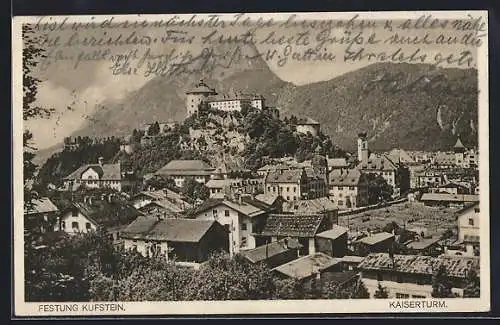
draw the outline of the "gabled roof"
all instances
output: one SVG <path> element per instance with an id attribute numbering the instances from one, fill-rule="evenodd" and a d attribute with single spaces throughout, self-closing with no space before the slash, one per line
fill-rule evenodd
<path id="1" fill-rule="evenodd" d="M 265 182 L 268 183 L 299 183 L 302 179 L 304 173 L 305 175 L 305 170 L 301 169 L 290 169 L 292 170 L 272 171 L 271 171 L 267 174 Z"/>
<path id="2" fill-rule="evenodd" d="M 422 250 L 426 249 L 439 242 L 441 239 L 437 237 L 433 238 L 423 238 L 419 240 L 410 242 L 411 243 L 406 244 L 406 247 L 410 249 L 417 250 Z"/>
<path id="3" fill-rule="evenodd" d="M 326 197 L 322 197 L 314 199 L 307 200 L 303 200 L 287 201 L 283 202 L 283 212 L 291 213 L 306 214 L 312 214 L 323 213 L 329 211 L 334 211 L 338 210 L 337 206 L 330 200 Z"/>
<path id="4" fill-rule="evenodd" d="M 332 170 L 329 175 L 329 185 L 338 186 L 358 186 L 360 183 L 362 172 L 358 169 L 342 169 L 340 170 Z"/>
<path id="5" fill-rule="evenodd" d="M 357 167 L 357 168 L 367 172 L 374 171 L 393 171 L 397 170 L 397 167 L 392 160 L 385 155 L 378 154 L 372 153 L 368 159 L 367 165 L 362 163 L 364 162 L 360 162 Z"/>
<path id="6" fill-rule="evenodd" d="M 258 169 L 258 171 L 267 171 L 284 170 L 288 170 L 294 168 L 288 164 L 284 163 L 280 163 L 278 164 L 267 164 L 264 166 Z"/>
<path id="7" fill-rule="evenodd" d="M 259 194 L 255 196 L 255 198 L 256 200 L 268 205 L 269 206 L 273 205 L 280 196 L 276 194 L 268 193 L 266 194 Z"/>
<path id="8" fill-rule="evenodd" d="M 59 210 L 50 199 L 46 197 L 43 197 L 39 199 L 32 200 L 32 207 L 26 211 L 23 213 L 27 215 L 33 214 L 37 214 L 55 212 L 59 211 Z"/>
<path id="9" fill-rule="evenodd" d="M 93 169 L 99 176 L 99 180 L 121 180 L 121 167 L 119 163 L 115 164 L 86 164 L 80 167 L 76 170 L 64 178 L 64 180 L 74 180 L 81 179 L 82 174 L 89 169 Z"/>
<path id="10" fill-rule="evenodd" d="M 328 158 L 327 161 L 328 167 L 346 167 L 348 166 L 347 161 L 345 158 Z"/>
<path id="11" fill-rule="evenodd" d="M 444 265 L 447 271 L 448 276 L 460 278 L 464 278 L 467 276 L 466 271 L 470 269 L 474 269 L 479 273 L 480 266 L 479 261 L 479 257 L 471 257 L 448 255 L 441 255 L 436 257 L 417 255 L 395 255 L 393 260 L 388 253 L 374 253 L 365 257 L 358 267 L 361 270 L 367 270 L 380 271 L 384 270 L 394 272 L 398 272 L 410 274 L 419 274 L 432 275 L 439 265 Z"/>
<path id="12" fill-rule="evenodd" d="M 277 267 L 272 270 L 285 275 L 292 278 L 299 280 L 307 278 L 313 275 L 317 272 L 320 272 L 333 266 L 340 263 L 339 259 L 333 258 L 325 254 L 319 252 L 312 255 L 308 255 L 292 261 Z"/>
<path id="13" fill-rule="evenodd" d="M 203 80 L 200 80 L 199 83 L 196 84 L 195 87 L 190 90 L 187 91 L 186 94 L 206 94 L 215 95 L 217 94 L 214 88 L 209 87 Z"/>
<path id="14" fill-rule="evenodd" d="M 415 161 L 409 154 L 409 153 L 402 149 L 393 149 L 388 153 L 389 159 L 395 163 L 415 163 Z"/>
<path id="15" fill-rule="evenodd" d="M 298 119 L 296 124 L 299 125 L 320 125 L 320 123 L 313 119 L 309 117 L 305 118 Z"/>
<path id="16" fill-rule="evenodd" d="M 276 214 L 271 214 L 267 220 L 261 235 L 266 236 L 278 236 L 301 237 L 309 238 L 315 236 L 323 220 L 324 216 L 320 215 Z"/>
<path id="17" fill-rule="evenodd" d="M 379 233 L 373 234 L 369 236 L 357 240 L 357 242 L 363 243 L 369 245 L 374 245 L 381 242 L 391 238 L 395 238 L 394 234 L 385 232 L 381 232 Z"/>
<path id="18" fill-rule="evenodd" d="M 214 169 L 202 160 L 173 160 L 158 170 L 155 174 L 160 175 L 210 175 Z"/>
<path id="19" fill-rule="evenodd" d="M 88 203 L 73 203 L 73 207 L 69 208 L 68 210 L 76 208 L 79 212 L 85 216 L 93 223 L 97 226 L 101 226 L 106 228 L 127 225 L 142 214 L 132 206 L 128 204 L 117 202 L 110 203 L 106 201 L 95 201 L 92 204 Z"/>
<path id="20" fill-rule="evenodd" d="M 240 254 L 251 262 L 254 263 L 260 262 L 277 255 L 281 254 L 290 250 L 294 250 L 302 247 L 298 240 L 291 238 L 285 239 L 281 239 L 281 240 L 259 246 L 253 249 L 241 251 Z"/>
<path id="21" fill-rule="evenodd" d="M 336 225 L 334 225 L 333 224 L 332 229 L 322 232 L 316 235 L 316 237 L 330 239 L 334 240 L 347 233 L 348 232 L 348 228 Z"/>
<path id="22" fill-rule="evenodd" d="M 191 212 L 192 215 L 196 215 L 204 212 L 210 209 L 219 205 L 223 205 L 232 209 L 249 217 L 253 217 L 267 212 L 266 209 L 267 205 L 265 205 L 261 202 L 256 202 L 246 197 L 241 199 L 241 204 L 237 200 L 233 201 L 228 199 L 218 198 L 210 198 L 206 200 L 199 206 L 195 210 Z"/>
<path id="23" fill-rule="evenodd" d="M 211 227 L 218 222 L 211 220 L 177 219 L 164 219 L 160 220 L 155 217 L 142 217 L 129 225 L 122 233 L 122 238 L 177 242 L 199 242 Z"/>

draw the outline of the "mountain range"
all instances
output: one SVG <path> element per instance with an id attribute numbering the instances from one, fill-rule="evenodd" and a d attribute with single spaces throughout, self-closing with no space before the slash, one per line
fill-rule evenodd
<path id="1" fill-rule="evenodd" d="M 385 150 L 397 147 L 409 150 L 449 150 L 459 135 L 466 146 L 477 146 L 478 108 L 477 69 L 440 68 L 424 64 L 408 64 L 378 63 L 341 75 L 330 80 L 298 86 L 280 79 L 258 54 L 254 45 L 235 48 L 223 46 L 211 50 L 210 55 L 194 60 L 184 74 L 174 77 L 155 76 L 140 88 L 127 94 L 122 100 L 102 103 L 103 108 L 95 112 L 82 129 L 72 135 L 111 136 L 123 136 L 146 123 L 169 120 L 180 121 L 186 117 L 185 92 L 201 79 L 220 93 L 230 93 L 238 91 L 262 94 L 266 99 L 266 104 L 278 108 L 284 116 L 293 114 L 300 117 L 307 116 L 320 122 L 323 131 L 332 137 L 334 143 L 347 150 L 355 150 L 358 132 L 367 132 L 371 150 Z M 40 152 L 40 156 L 46 155 L 53 147 Z"/>

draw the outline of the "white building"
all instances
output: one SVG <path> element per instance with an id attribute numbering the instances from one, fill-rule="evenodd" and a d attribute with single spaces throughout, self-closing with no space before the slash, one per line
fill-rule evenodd
<path id="1" fill-rule="evenodd" d="M 296 128 L 296 132 L 302 134 L 306 134 L 310 133 L 313 136 L 317 136 L 320 132 L 320 123 L 310 118 L 305 118 L 307 119 L 301 119 L 297 121 Z"/>
<path id="2" fill-rule="evenodd" d="M 177 187 L 181 187 L 184 185 L 184 181 L 188 178 L 193 178 L 199 183 L 205 184 L 209 180 L 214 168 L 210 166 L 202 160 L 172 160 L 167 164 L 156 172 L 155 171 L 155 175 L 161 176 L 167 178 L 173 179 Z"/>
<path id="3" fill-rule="evenodd" d="M 479 201 L 477 203 L 470 205 L 464 209 L 460 212 L 457 218 L 458 226 L 458 240 L 463 243 L 469 243 L 479 245 L 480 231 L 480 216 Z"/>
<path id="4" fill-rule="evenodd" d="M 64 178 L 63 177 L 64 188 L 69 191 L 75 190 L 82 186 L 89 188 L 101 188 L 105 187 L 114 189 L 121 192 L 122 182 L 121 168 L 120 163 L 112 164 L 103 164 L 103 157 L 100 157 L 97 164 L 85 164 Z"/>

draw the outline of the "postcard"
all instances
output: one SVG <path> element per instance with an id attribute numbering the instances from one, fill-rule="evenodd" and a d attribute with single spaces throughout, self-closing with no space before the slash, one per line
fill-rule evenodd
<path id="1" fill-rule="evenodd" d="M 490 310 L 489 211 L 488 16 L 486 11 L 422 11 L 414 12 L 341 12 L 185 14 L 90 16 L 19 16 L 13 18 L 13 245 L 14 315 L 18 317 L 162 315 L 195 315 L 480 312 Z"/>

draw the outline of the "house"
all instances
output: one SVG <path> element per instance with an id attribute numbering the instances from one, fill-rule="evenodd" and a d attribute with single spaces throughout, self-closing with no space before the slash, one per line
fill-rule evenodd
<path id="1" fill-rule="evenodd" d="M 339 169 L 337 170 L 333 170 L 329 175 L 329 198 L 337 208 L 342 210 L 364 206 L 368 204 L 368 186 L 362 173 L 359 169 Z"/>
<path id="2" fill-rule="evenodd" d="M 257 170 L 257 174 L 260 176 L 265 178 L 269 172 L 281 172 L 287 170 L 296 169 L 295 167 L 290 165 L 286 163 L 280 163 L 276 164 L 267 164 L 261 167 Z"/>
<path id="3" fill-rule="evenodd" d="M 269 218 L 266 220 L 265 225 L 260 233 L 256 233 L 255 236 L 259 239 L 259 243 L 273 242 L 288 237 L 298 240 L 301 245 L 303 246 L 300 251 L 301 255 L 312 254 L 316 252 L 315 237 L 317 234 L 332 228 L 330 221 L 326 216 L 319 214 L 314 215 L 308 214 L 301 215 L 297 214 L 270 214 Z"/>
<path id="4" fill-rule="evenodd" d="M 348 228 L 336 225 L 332 225 L 332 229 L 327 230 L 320 233 L 316 234 L 315 238 L 316 246 L 316 251 L 321 252 L 333 257 L 343 257 L 347 254 L 348 238 L 347 231 L 348 233 Z"/>
<path id="5" fill-rule="evenodd" d="M 223 179 L 212 179 L 208 181 L 205 185 L 209 189 L 211 198 L 222 198 L 226 195 L 231 195 L 237 193 L 244 193 L 251 194 L 255 193 L 262 192 L 263 188 L 263 178 L 236 178 L 234 179 L 227 178 Z"/>
<path id="6" fill-rule="evenodd" d="M 287 201 L 283 202 L 282 207 L 282 213 L 290 213 L 302 215 L 305 214 L 320 214 L 324 215 L 329 219 L 331 224 L 338 224 L 338 209 L 333 202 L 326 197 L 322 197 L 314 199 L 306 200 Z"/>
<path id="7" fill-rule="evenodd" d="M 355 252 L 360 256 L 365 256 L 371 253 L 384 252 L 388 252 L 392 247 L 395 240 L 395 235 L 391 233 L 383 232 L 379 232 L 381 233 L 371 234 L 371 233 L 367 236 L 357 240 L 353 243 L 353 247 Z"/>
<path id="8" fill-rule="evenodd" d="M 89 188 L 102 188 L 106 187 L 121 191 L 122 185 L 122 176 L 120 163 L 110 164 L 104 164 L 102 156 L 100 157 L 97 164 L 86 164 L 80 167 L 67 176 L 63 178 L 64 189 L 68 191 L 73 191 L 82 186 Z"/>
<path id="9" fill-rule="evenodd" d="M 202 160 L 172 160 L 167 164 L 154 173 L 157 175 L 165 178 L 169 178 L 174 180 L 177 187 L 182 187 L 186 178 L 192 178 L 198 182 L 204 184 L 210 179 L 210 176 L 214 170 L 214 169 Z"/>
<path id="10" fill-rule="evenodd" d="M 159 190 L 143 191 L 135 195 L 131 198 L 131 202 L 134 207 L 139 210 L 147 212 L 151 208 L 153 207 L 162 211 L 174 213 L 181 213 L 186 211 L 192 208 L 192 204 L 188 203 L 182 195 L 166 188 Z"/>
<path id="11" fill-rule="evenodd" d="M 55 204 L 47 197 L 42 197 L 31 201 L 31 206 L 24 211 L 24 228 L 31 231 L 36 230 L 41 232 L 45 232 L 53 230 L 57 222 L 59 214 L 59 210 Z"/>
<path id="12" fill-rule="evenodd" d="M 283 198 L 279 195 L 278 195 L 270 193 L 268 194 L 259 194 L 255 195 L 255 200 L 256 200 L 263 203 L 268 206 L 269 206 L 269 211 L 271 212 L 278 213 L 282 212 L 282 207 L 284 202 Z"/>
<path id="13" fill-rule="evenodd" d="M 215 220 L 226 227 L 228 233 L 229 249 L 230 254 L 233 255 L 243 250 L 252 249 L 259 245 L 256 240 L 253 233 L 261 231 L 268 215 L 269 206 L 250 197 L 241 195 L 233 198 L 221 199 L 208 199 L 199 206 L 189 213 L 192 218 L 200 220 Z"/>
<path id="14" fill-rule="evenodd" d="M 167 260 L 172 260 L 183 263 L 200 263 L 206 261 L 211 253 L 218 251 L 228 251 L 227 230 L 215 220 L 169 219 L 161 219 L 154 216 L 141 216 L 127 226 L 122 232 L 121 236 L 125 249 L 132 249 L 136 250 L 145 256 L 152 256 L 158 254 L 164 255 Z"/>
<path id="15" fill-rule="evenodd" d="M 306 134 L 310 133 L 313 136 L 317 136 L 320 132 L 320 123 L 308 117 L 309 118 L 298 119 L 297 123 L 296 124 L 296 132 L 302 134 Z"/>
<path id="16" fill-rule="evenodd" d="M 375 253 L 365 257 L 358 267 L 361 272 L 363 281 L 372 297 L 376 291 L 379 283 L 388 290 L 389 298 L 431 298 L 432 290 L 432 278 L 433 274 L 441 265 L 445 267 L 446 271 L 446 276 L 452 285 L 452 292 L 462 297 L 465 284 L 465 280 L 469 270 L 474 269 L 479 274 L 479 268 L 480 266 L 478 257 L 471 257 L 440 255 L 436 257 L 417 255 L 393 255 L 392 257 L 387 253 Z"/>
<path id="17" fill-rule="evenodd" d="M 266 175 L 265 182 L 264 194 L 273 194 L 280 195 L 287 201 L 291 201 L 307 199 L 312 199 L 320 197 L 325 197 L 327 194 L 326 183 L 324 177 L 313 170 L 313 169 L 304 168 L 300 169 L 293 169 L 287 170 L 271 171 Z"/>
<path id="18" fill-rule="evenodd" d="M 259 263 L 265 263 L 268 267 L 273 268 L 299 258 L 299 251 L 302 246 L 296 239 L 289 238 L 285 238 L 278 241 L 265 244 L 249 250 L 241 251 L 240 254 L 242 256 L 250 262 L 254 264 Z"/>
<path id="19" fill-rule="evenodd" d="M 63 231 L 69 234 L 86 233 L 91 231 L 95 231 L 101 228 L 107 231 L 112 239 L 116 240 L 120 240 L 120 233 L 123 228 L 142 214 L 131 205 L 121 202 L 109 202 L 105 200 L 94 200 L 90 198 L 80 202 L 74 203 L 62 213 L 59 222 L 55 227 L 54 231 Z"/>
<path id="20" fill-rule="evenodd" d="M 479 195 L 467 194 L 461 194 L 437 193 L 424 193 L 420 199 L 420 201 L 429 206 L 442 206 L 459 205 L 463 205 L 472 203 L 479 202 Z"/>
<path id="21" fill-rule="evenodd" d="M 406 165 L 413 164 L 416 162 L 411 156 L 409 153 L 402 149 L 395 149 L 397 148 L 393 149 L 387 153 L 388 158 L 393 162 L 397 164 L 404 164 Z"/>
<path id="22" fill-rule="evenodd" d="M 479 248 L 480 238 L 480 213 L 479 202 L 467 206 L 462 210 L 458 214 L 457 218 L 458 228 L 458 241 L 463 243 L 465 245 L 470 245 L 475 249 Z"/>
<path id="23" fill-rule="evenodd" d="M 438 170 L 429 168 L 427 169 L 421 170 L 415 173 L 416 181 L 416 188 L 433 188 L 442 186 L 448 182 L 446 175 L 444 174 L 442 170 Z"/>

